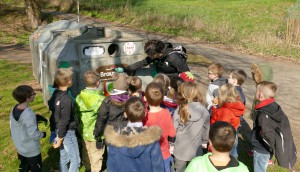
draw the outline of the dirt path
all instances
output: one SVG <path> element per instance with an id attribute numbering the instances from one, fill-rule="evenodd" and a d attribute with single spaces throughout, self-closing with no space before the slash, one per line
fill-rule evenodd
<path id="1" fill-rule="evenodd" d="M 174 38 L 151 33 L 127 27 L 119 26 L 112 23 L 106 22 L 96 19 L 85 17 L 80 17 L 81 23 L 88 24 L 93 24 L 97 23 L 98 26 L 105 27 L 110 27 L 110 28 L 136 34 L 147 39 L 159 39 L 176 44 L 181 44 L 185 46 L 189 52 L 195 55 L 200 55 L 208 58 L 212 61 L 221 63 L 226 69 L 242 69 L 247 73 L 248 77 L 243 86 L 247 101 L 247 105 L 246 120 L 251 128 L 252 123 L 248 116 L 249 116 L 249 112 L 255 91 L 255 86 L 253 80 L 252 82 L 250 67 L 252 63 L 268 63 L 273 67 L 274 75 L 273 81 L 278 85 L 277 101 L 289 117 L 297 147 L 300 151 L 300 134 L 296 131 L 300 130 L 300 117 L 298 117 L 300 110 L 300 87 L 299 83 L 300 79 L 300 65 L 290 62 L 280 62 L 276 60 L 268 60 L 248 55 L 231 52 L 215 48 L 209 47 L 205 45 L 194 43 L 190 40 L 182 38 Z M 30 51 L 28 46 L 6 45 L 0 45 L 0 58 L 3 59 L 12 60 L 24 63 L 31 63 L 31 58 Z M 207 85 L 209 82 L 207 78 L 207 66 L 202 64 L 197 65 L 190 65 L 191 71 L 196 75 L 197 79 L 203 86 L 203 91 L 206 91 Z M 59 16 L 62 19 L 77 20 L 77 16 L 70 14 L 64 14 Z M 223 77 L 227 77 L 227 73 L 225 73 Z"/>

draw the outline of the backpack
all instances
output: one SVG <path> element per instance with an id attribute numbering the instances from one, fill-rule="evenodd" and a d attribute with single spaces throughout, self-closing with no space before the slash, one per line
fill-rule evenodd
<path id="1" fill-rule="evenodd" d="M 188 56 L 187 57 L 187 52 L 186 48 L 181 45 L 180 46 L 174 47 L 170 53 L 168 54 L 170 55 L 174 53 L 177 53 L 186 63 Z"/>

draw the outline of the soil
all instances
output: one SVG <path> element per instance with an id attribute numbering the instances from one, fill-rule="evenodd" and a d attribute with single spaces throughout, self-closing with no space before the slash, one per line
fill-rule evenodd
<path id="1" fill-rule="evenodd" d="M 245 54 L 241 52 L 232 52 L 222 49 L 212 47 L 209 45 L 200 44 L 185 38 L 178 38 L 147 32 L 142 30 L 114 24 L 114 23 L 107 22 L 97 19 L 86 17 L 81 17 L 80 22 L 84 24 L 100 26 L 131 33 L 138 35 L 147 39 L 158 39 L 175 44 L 180 44 L 186 47 L 189 53 L 196 55 L 207 57 L 211 61 L 220 63 L 227 69 L 223 77 L 228 77 L 228 72 L 232 69 L 243 69 L 248 75 L 247 80 L 242 87 L 246 96 L 247 104 L 247 110 L 245 116 L 246 121 L 245 121 L 241 132 L 243 139 L 248 139 L 252 125 L 252 122 L 249 116 L 253 98 L 255 93 L 255 85 L 251 77 L 250 65 L 254 63 L 267 63 L 272 66 L 274 75 L 273 81 L 278 85 L 278 91 L 276 99 L 289 118 L 291 125 L 297 149 L 300 150 L 300 134 L 296 131 L 300 131 L 300 119 L 298 116 L 300 112 L 300 83 L 299 85 L 300 77 L 300 67 L 299 63 L 288 60 L 284 60 L 270 57 L 266 58 Z M 31 55 L 29 46 L 13 45 L 0 45 L 0 58 L 21 63 L 31 63 Z M 202 85 L 203 93 L 205 93 L 209 82 L 207 75 L 207 64 L 189 64 L 191 72 L 195 74 L 197 81 Z M 58 14 L 59 19 L 77 20 L 77 16 L 72 14 Z M 4 25 L 0 25 L 0 30 L 4 27 Z"/>

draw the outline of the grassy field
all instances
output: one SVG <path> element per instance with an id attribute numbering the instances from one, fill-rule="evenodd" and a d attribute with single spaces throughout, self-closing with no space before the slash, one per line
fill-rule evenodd
<path id="1" fill-rule="evenodd" d="M 255 0 L 251 1 L 245 0 L 169 0 L 162 1 L 154 0 L 128 0 L 118 1 L 96 0 L 82 0 L 82 10 L 85 9 L 84 14 L 100 18 L 152 31 L 165 33 L 177 36 L 181 36 L 190 38 L 199 42 L 213 44 L 221 44 L 233 49 L 241 49 L 250 53 L 261 54 L 271 56 L 277 56 L 292 57 L 300 60 L 299 41 L 291 41 L 287 36 L 287 19 L 291 14 L 291 10 L 295 9 L 299 11 L 299 8 L 292 7 L 296 0 Z"/>

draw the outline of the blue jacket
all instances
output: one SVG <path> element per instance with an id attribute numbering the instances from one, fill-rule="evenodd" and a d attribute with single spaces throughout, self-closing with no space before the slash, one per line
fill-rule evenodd
<path id="1" fill-rule="evenodd" d="M 164 162 L 161 151 L 160 146 L 158 142 L 161 136 L 161 130 L 158 126 L 148 127 L 126 127 L 120 131 L 116 131 L 112 126 L 107 126 L 104 133 L 105 138 L 107 143 L 109 147 L 107 165 L 108 171 L 111 172 L 164 172 Z"/>

